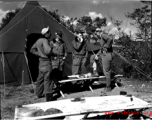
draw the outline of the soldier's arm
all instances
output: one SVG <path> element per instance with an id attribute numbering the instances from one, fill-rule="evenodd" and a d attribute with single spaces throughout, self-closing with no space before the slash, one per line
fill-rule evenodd
<path id="1" fill-rule="evenodd" d="M 101 50 L 100 49 L 96 55 L 99 56 L 101 54 Z"/>
<path id="2" fill-rule="evenodd" d="M 48 41 L 44 39 L 43 42 L 43 46 L 44 52 L 47 56 L 48 55 L 51 53 L 51 46 L 50 46 Z"/>
<path id="3" fill-rule="evenodd" d="M 54 56 L 58 55 L 53 52 L 53 45 L 54 47 L 53 43 L 54 44 L 53 40 L 49 42 L 49 44 L 51 48 L 50 55 Z"/>
<path id="4" fill-rule="evenodd" d="M 88 53 L 87 44 L 86 42 L 86 53 L 85 57 L 87 58 L 88 57 Z"/>
<path id="5" fill-rule="evenodd" d="M 30 51 L 32 54 L 39 55 L 38 52 L 36 45 L 35 43 L 31 48 Z"/>
<path id="6" fill-rule="evenodd" d="M 102 33 L 101 37 L 105 42 L 105 43 L 103 47 L 103 48 L 107 48 L 111 47 L 113 40 L 110 36 L 103 34 Z"/>
<path id="7" fill-rule="evenodd" d="M 53 41 L 51 41 L 50 40 L 49 45 L 51 49 L 52 52 L 53 45 Z"/>

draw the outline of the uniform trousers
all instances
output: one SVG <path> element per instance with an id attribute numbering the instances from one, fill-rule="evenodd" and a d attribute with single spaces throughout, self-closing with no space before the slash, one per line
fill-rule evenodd
<path id="1" fill-rule="evenodd" d="M 72 68 L 72 73 L 73 75 L 82 74 L 86 73 L 86 68 L 85 67 L 86 61 L 86 57 L 80 56 L 75 56 L 73 57 Z"/>
<path id="2" fill-rule="evenodd" d="M 49 60 L 39 60 L 39 74 L 37 80 L 35 94 L 36 92 L 37 97 L 40 97 L 44 95 L 47 97 L 49 94 L 49 101 L 53 99 L 53 88 L 54 82 L 50 79 L 51 75 L 52 68 L 51 63 L 51 61 Z"/>
<path id="3" fill-rule="evenodd" d="M 104 54 L 102 54 L 102 52 L 100 56 L 102 60 L 103 72 L 106 78 L 106 85 L 107 87 L 111 87 L 111 71 L 112 73 L 111 69 L 111 65 L 113 57 L 113 53 L 112 52 L 108 52 Z"/>

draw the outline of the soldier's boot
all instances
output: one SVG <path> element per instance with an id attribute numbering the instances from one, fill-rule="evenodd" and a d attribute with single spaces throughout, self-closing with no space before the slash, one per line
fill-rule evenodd
<path id="1" fill-rule="evenodd" d="M 46 102 L 51 101 L 53 101 L 53 93 L 47 93 L 45 94 Z"/>
<path id="2" fill-rule="evenodd" d="M 112 90 L 111 87 L 108 87 L 104 88 L 104 89 L 103 93 L 110 92 Z"/>

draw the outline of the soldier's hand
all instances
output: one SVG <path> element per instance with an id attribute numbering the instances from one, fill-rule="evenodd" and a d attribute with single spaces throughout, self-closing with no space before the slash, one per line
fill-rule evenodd
<path id="1" fill-rule="evenodd" d="M 65 60 L 65 57 L 64 57 L 61 59 Z"/>
<path id="2" fill-rule="evenodd" d="M 80 42 L 83 42 L 83 38 L 80 38 Z"/>
<path id="3" fill-rule="evenodd" d="M 103 55 L 105 56 L 107 52 L 107 48 L 103 48 Z"/>
<path id="4" fill-rule="evenodd" d="M 103 55 L 106 56 L 106 51 L 103 51 Z"/>
<path id="5" fill-rule="evenodd" d="M 107 52 L 107 48 L 103 48 L 103 51 Z"/>

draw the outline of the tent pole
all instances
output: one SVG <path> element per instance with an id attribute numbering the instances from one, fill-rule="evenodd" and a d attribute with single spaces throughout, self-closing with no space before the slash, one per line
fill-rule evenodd
<path id="1" fill-rule="evenodd" d="M 32 83 L 33 91 L 35 89 L 35 85 L 32 78 L 30 70 L 28 64 L 28 60 L 26 54 L 26 52 L 24 52 L 24 57 L 25 55 L 26 62 L 28 69 L 30 77 Z"/>
<path id="2" fill-rule="evenodd" d="M 5 65 L 4 58 L 4 54 L 2 50 L 2 59 L 3 71 L 4 83 L 4 97 L 5 95 L 6 84 L 5 73 Z"/>

